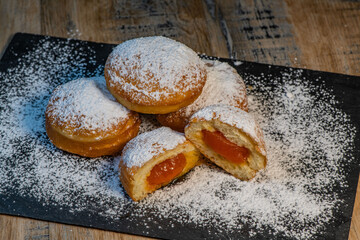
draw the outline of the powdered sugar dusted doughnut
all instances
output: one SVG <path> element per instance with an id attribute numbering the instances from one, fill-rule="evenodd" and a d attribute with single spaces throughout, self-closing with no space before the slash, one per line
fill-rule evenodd
<path id="1" fill-rule="evenodd" d="M 138 201 L 144 198 L 146 195 L 167 184 L 186 173 L 195 166 L 200 156 L 200 154 L 191 142 L 187 140 L 183 134 L 174 131 L 169 128 L 162 127 L 152 131 L 141 134 L 127 143 L 123 151 L 120 162 L 120 179 L 125 190 L 134 201 Z"/>
<path id="2" fill-rule="evenodd" d="M 178 110 L 178 111 L 166 114 L 157 115 L 158 121 L 163 125 L 178 131 L 183 132 L 191 116 L 197 111 L 207 106 L 215 104 L 225 104 L 241 108 L 243 110 L 248 111 L 248 105 L 246 93 L 246 87 L 244 81 L 234 68 L 229 65 L 229 64 L 214 60 L 204 60 L 207 67 L 207 80 L 200 96 L 191 104 Z"/>
<path id="3" fill-rule="evenodd" d="M 117 153 L 122 149 L 126 142 L 137 135 L 139 129 L 140 121 L 137 113 L 132 112 L 117 102 L 107 89 L 104 77 L 99 77 L 95 78 L 85 78 L 74 80 L 59 86 L 54 90 L 51 96 L 45 113 L 46 121 L 46 130 L 49 137 L 53 144 L 59 148 L 66 151 L 88 157 L 95 157 L 103 155 L 111 155 Z"/>
<path id="4" fill-rule="evenodd" d="M 133 39 L 122 43 L 116 47 L 108 57 L 105 68 L 105 76 L 109 90 L 119 102 L 130 109 L 144 113 L 166 113 L 175 111 L 193 102 L 199 96 L 206 81 L 206 73 L 205 66 L 195 52 L 183 44 L 168 38 L 158 36 Z"/>
<path id="5" fill-rule="evenodd" d="M 239 179 L 246 180 L 253 178 L 258 170 L 265 168 L 266 164 L 266 150 L 262 131 L 252 116 L 248 113 L 238 108 L 231 106 L 218 104 L 206 107 L 197 112 L 191 117 L 190 122 L 185 129 L 185 135 L 203 154 L 213 162 Z"/>

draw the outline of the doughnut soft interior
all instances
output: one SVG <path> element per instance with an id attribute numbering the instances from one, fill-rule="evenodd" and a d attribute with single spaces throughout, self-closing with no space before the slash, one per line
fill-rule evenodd
<path id="1" fill-rule="evenodd" d="M 134 201 L 138 201 L 144 198 L 150 193 L 161 187 L 166 185 L 188 172 L 196 165 L 200 157 L 200 153 L 190 141 L 186 140 L 183 134 L 174 131 L 169 128 L 163 127 L 152 131 L 141 134 L 130 141 L 125 147 L 122 154 L 119 167 L 120 171 L 120 179 L 123 186 L 127 193 Z"/>
<path id="2" fill-rule="evenodd" d="M 250 180 L 255 176 L 257 171 L 265 168 L 267 159 L 265 145 L 262 131 L 252 116 L 248 113 L 236 107 L 225 105 L 212 105 L 199 111 L 192 116 L 189 123 L 185 129 L 185 135 L 199 150 L 204 155 L 211 161 L 237 178 L 244 180 Z"/>

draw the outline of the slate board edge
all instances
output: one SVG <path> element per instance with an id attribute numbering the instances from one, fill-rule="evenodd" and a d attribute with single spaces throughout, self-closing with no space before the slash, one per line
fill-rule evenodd
<path id="1" fill-rule="evenodd" d="M 29 37 L 34 37 L 40 39 L 48 38 L 51 39 L 70 40 L 79 41 L 88 43 L 93 44 L 102 44 L 104 43 L 90 42 L 73 39 L 62 38 L 46 36 L 30 34 L 26 33 L 16 33 L 12 38 L 1 59 L 0 62 L 1 63 L 6 56 L 10 54 L 10 50 L 11 43 L 15 42 L 18 38 Z M 265 64 L 248 62 L 240 60 L 230 59 L 218 58 L 214 57 L 210 57 L 208 58 L 216 59 L 227 62 L 234 66 L 235 68 L 237 67 L 233 65 L 234 61 L 239 61 L 244 63 L 242 64 L 254 64 L 266 66 L 271 66 L 275 68 L 288 68 L 290 67 Z M 342 74 L 328 72 L 331 74 L 342 76 L 342 78 L 346 78 L 350 80 L 355 80 L 359 80 L 359 77 Z M 312 73 L 324 74 L 325 72 L 307 69 L 302 69 L 303 70 Z M 360 81 L 355 81 L 351 82 L 352 81 L 349 82 L 355 84 L 355 85 L 358 89 L 360 85 Z M 91 226 L 71 223 L 73 225 L 83 226 L 87 227 L 96 228 Z M 27 217 L 35 219 L 44 220 L 44 218 L 42 219 L 30 216 L 26 216 Z M 355 188 L 355 192 L 353 200 L 353 204 L 354 203 L 356 194 L 356 186 Z M 56 220 L 55 222 L 60 222 L 65 224 L 69 224 L 69 223 Z M 137 233 L 132 232 L 120 231 L 126 233 L 136 234 Z M 24 215 L 13 214 L 13 215 L 18 216 L 24 216 Z M 3 213 L 7 215 L 12 215 L 11 213 Z M 117 45 L 111 44 L 106 44 L 104 45 L 110 45 L 115 46 Z M 293 69 L 300 69 L 302 68 L 290 68 Z M 359 126 L 357 126 L 358 131 L 359 130 Z M 49 221 L 55 221 L 50 219 L 49 219 Z M 147 235 L 141 235 L 144 236 L 149 236 Z M 350 226 L 350 221 L 349 223 L 349 228 Z M 117 230 L 112 230 L 115 231 Z"/>

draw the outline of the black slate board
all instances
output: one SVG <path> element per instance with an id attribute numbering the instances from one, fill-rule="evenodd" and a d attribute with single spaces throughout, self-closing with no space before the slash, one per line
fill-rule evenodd
<path id="1" fill-rule="evenodd" d="M 204 228 L 191 223 L 181 224 L 170 219 L 156 218 L 156 212 L 149 213 L 154 221 L 146 221 L 146 216 L 135 220 L 131 216 L 132 204 L 127 214 L 114 220 L 105 217 L 97 213 L 103 206 L 98 203 L 93 203 L 89 198 L 87 207 L 81 211 L 73 212 L 71 206 L 52 204 L 53 199 L 47 199 L 45 203 L 23 192 L 18 192 L 9 187 L 4 191 L 0 193 L 0 213 L 18 216 L 96 228 L 107 230 L 148 236 L 160 238 L 177 239 L 216 239 L 223 238 L 246 239 L 250 237 L 245 230 L 238 232 L 221 233 L 215 229 Z M 343 204 L 339 211 L 335 213 L 336 219 L 324 225 L 324 231 L 319 235 L 314 235 L 312 239 L 345 239 L 348 235 L 354 203 L 359 171 L 360 151 L 360 77 L 308 70 L 303 70 L 301 75 L 310 81 L 321 78 L 323 83 L 332 93 L 339 102 L 337 106 L 350 116 L 351 123 L 356 127 L 356 133 L 354 144 L 355 148 L 348 154 L 355 160 L 349 165 L 345 165 L 343 170 L 346 177 L 347 186 L 345 191 L 341 192 Z M 3 55 L 0 64 L 0 73 L 4 73 L 9 69 L 19 65 L 19 59 L 40 42 L 57 42 L 65 45 L 77 43 L 72 51 L 76 54 L 92 48 L 91 64 L 86 65 L 87 73 L 74 73 L 70 76 L 79 76 L 103 70 L 97 66 L 103 66 L 108 55 L 115 45 L 56 38 L 22 33 L 16 33 Z M 245 76 L 245 81 L 247 75 L 259 76 L 262 74 L 276 76 L 280 76 L 281 72 L 288 72 L 290 68 L 249 62 L 242 62 L 239 66 L 234 60 L 226 59 L 219 59 L 232 65 L 241 75 Z M 262 231 L 262 233 L 253 235 L 250 239 L 288 239 L 280 233 L 272 235 L 271 231 Z M 15 164 L 18 158 L 26 158 L 29 154 L 31 142 L 22 139 L 22 152 L 11 157 Z M 17 83 L 5 83 L 0 79 L 2 96 Z M 1 97 L 1 112 L 5 111 L 11 104 Z M 52 79 L 55 86 L 63 81 L 65 76 L 57 75 L 59 79 Z M 46 99 L 47 96 L 30 99 L 34 102 Z M 7 126 L 12 124 L 4 120 L 0 125 Z M 38 135 L 39 138 L 46 139 L 45 135 Z M 25 66 L 31 62 L 20 62 Z M 0 161 L 9 160 L 2 157 Z M 169 227 L 170 223 L 175 226 Z M 159 224 L 163 228 L 158 228 Z"/>

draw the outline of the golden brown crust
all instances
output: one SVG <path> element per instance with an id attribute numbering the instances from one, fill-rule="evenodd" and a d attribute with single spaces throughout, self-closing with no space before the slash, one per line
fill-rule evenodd
<path id="1" fill-rule="evenodd" d="M 172 101 L 172 103 L 165 99 L 163 103 L 161 104 L 151 104 L 153 105 L 146 104 L 136 103 L 131 100 L 132 99 L 126 98 L 125 94 L 120 93 L 116 89 L 116 87 L 108 87 L 109 90 L 112 94 L 121 104 L 127 108 L 136 112 L 148 114 L 164 114 L 177 111 L 179 109 L 190 104 L 194 101 L 195 101 L 199 94 L 197 94 L 192 97 L 190 96 L 185 100 Z"/>
<path id="2" fill-rule="evenodd" d="M 45 123 L 47 135 L 52 143 L 57 147 L 65 151 L 87 157 L 97 157 L 107 155 L 114 155 L 120 152 L 128 141 L 135 137 L 138 133 L 140 125 L 140 121 L 136 113 L 132 113 L 129 119 L 124 123 L 122 122 L 105 132 L 103 131 L 99 131 L 92 136 L 88 134 L 82 134 L 72 135 L 70 130 L 63 131 L 62 127 L 49 120 L 47 113 Z M 106 136 L 108 137 L 97 140 L 97 136 Z"/>
<path id="3" fill-rule="evenodd" d="M 96 77 L 92 78 L 83 78 L 70 81 L 57 87 L 53 92 L 49 100 L 45 113 L 45 125 L 48 136 L 55 146 L 63 150 L 83 156 L 88 157 L 96 157 L 104 155 L 112 155 L 118 153 L 130 139 L 136 136 L 139 130 L 140 120 L 138 113 L 132 112 L 117 102 L 107 89 L 104 77 Z"/>
<path id="4" fill-rule="evenodd" d="M 198 164 L 198 160 L 200 159 L 201 155 L 200 153 L 189 140 L 181 144 L 180 144 L 174 149 L 166 152 L 153 158 L 140 167 L 138 166 L 127 167 L 125 161 L 121 160 L 119 165 L 120 173 L 120 179 L 123 186 L 126 191 L 131 198 L 135 201 L 139 201 L 144 198 L 149 194 L 162 187 L 166 185 L 185 174 Z M 185 155 L 186 160 L 186 164 L 182 171 L 175 178 L 170 181 L 157 185 L 150 185 L 146 180 L 150 173 L 152 169 L 155 165 L 160 163 L 181 153 Z"/>
<path id="5" fill-rule="evenodd" d="M 104 74 L 107 84 L 109 91 L 115 96 L 119 96 L 127 101 L 144 107 L 149 106 L 167 106 L 180 105 L 184 101 L 189 101 L 189 99 L 193 99 L 191 102 L 197 98 L 201 93 L 203 87 L 206 81 L 206 70 L 201 68 L 193 68 L 194 73 L 192 78 L 198 83 L 191 88 L 186 90 L 187 86 L 183 83 L 182 91 L 170 91 L 162 97 L 156 99 L 146 94 L 139 93 L 139 91 L 135 88 L 140 88 L 137 84 L 136 79 L 132 79 L 129 77 L 124 76 L 119 73 L 124 67 L 129 71 L 130 66 L 126 66 L 118 65 L 115 67 L 108 63 L 114 60 L 111 58 L 117 58 L 117 55 L 110 55 L 105 66 Z M 157 94 L 166 90 L 159 88 L 156 83 L 158 81 L 149 75 L 147 80 L 147 84 L 146 86 L 148 91 L 154 94 Z M 122 85 L 118 84 L 116 80 L 112 77 L 112 73 L 113 74 L 127 83 L 131 83 L 135 89 L 124 89 Z M 137 69 L 137 67 L 131 67 L 131 70 L 136 70 L 141 71 L 141 69 Z M 183 79 L 187 78 L 191 78 L 191 76 L 183 76 Z M 123 64 L 127 64 L 124 61 Z M 186 80 L 190 82 L 190 80 Z"/>
<path id="6" fill-rule="evenodd" d="M 189 118 L 184 113 L 183 109 L 178 110 L 178 111 L 166 114 L 160 114 L 156 115 L 156 118 L 161 125 L 168 127 L 179 132 L 184 132 L 184 129 L 187 124 L 188 124 Z"/>
<path id="7" fill-rule="evenodd" d="M 148 37 L 129 40 L 117 46 L 108 57 L 105 66 L 104 73 L 108 88 L 118 101 L 131 110 L 143 113 L 162 114 L 176 111 L 181 108 L 193 102 L 201 93 L 206 81 L 207 73 L 204 64 L 193 50 L 180 43 L 170 39 L 162 37 Z"/>

